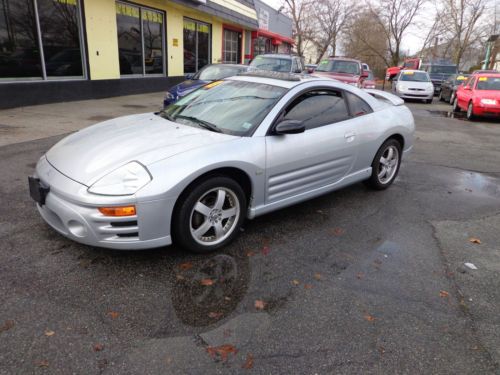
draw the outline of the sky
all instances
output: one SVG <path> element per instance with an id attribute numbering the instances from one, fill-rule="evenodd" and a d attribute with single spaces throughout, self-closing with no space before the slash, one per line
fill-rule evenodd
<path id="1" fill-rule="evenodd" d="M 433 2 L 429 2 L 421 12 L 420 15 L 413 24 L 408 29 L 404 37 L 402 45 L 403 52 L 410 55 L 416 53 L 421 49 L 427 33 L 425 29 L 423 31 L 421 26 L 417 26 L 417 23 L 428 23 L 433 21 L 435 10 Z M 283 0 L 260 0 L 278 10 L 284 2 Z M 500 1 L 500 0 L 491 0 L 489 1 L 491 9 L 493 9 L 493 5 L 495 1 Z M 500 8 L 499 6 L 496 13 L 500 15 Z"/>

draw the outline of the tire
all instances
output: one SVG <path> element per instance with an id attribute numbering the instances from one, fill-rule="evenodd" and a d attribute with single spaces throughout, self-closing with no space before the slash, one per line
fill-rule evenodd
<path id="1" fill-rule="evenodd" d="M 453 92 L 451 92 L 449 102 L 449 104 L 453 105 L 453 104 L 455 97 L 455 93 Z"/>
<path id="2" fill-rule="evenodd" d="M 388 188 L 394 181 L 398 174 L 401 161 L 401 144 L 395 139 L 391 138 L 384 142 L 377 152 L 372 163 L 372 175 L 366 182 L 367 186 L 376 190 L 383 190 Z M 393 161 L 390 171 L 386 170 L 386 174 L 382 174 L 382 169 L 388 165 L 382 162 L 382 158 L 387 159 L 392 148 L 393 157 L 390 158 L 389 162 Z"/>
<path id="3" fill-rule="evenodd" d="M 245 217 L 247 206 L 247 199 L 241 186 L 231 178 L 224 176 L 212 176 L 198 183 L 183 193 L 179 199 L 174 212 L 172 230 L 173 242 L 190 251 L 198 253 L 207 253 L 228 245 L 238 234 Z"/>
<path id="4" fill-rule="evenodd" d="M 442 89 L 439 94 L 438 99 L 440 101 L 444 101 L 444 99 L 442 95 Z"/>
<path id="5" fill-rule="evenodd" d="M 455 96 L 452 107 L 453 112 L 457 113 L 461 111 L 460 107 L 458 105 L 458 100 L 456 96 Z"/>
<path id="6" fill-rule="evenodd" d="M 473 112 L 473 104 L 471 101 L 468 106 L 467 112 L 466 116 L 469 121 L 471 121 L 475 119 L 475 116 Z"/>
<path id="7" fill-rule="evenodd" d="M 431 104 L 433 100 L 434 99 L 428 99 L 426 100 L 425 101 L 426 104 Z"/>

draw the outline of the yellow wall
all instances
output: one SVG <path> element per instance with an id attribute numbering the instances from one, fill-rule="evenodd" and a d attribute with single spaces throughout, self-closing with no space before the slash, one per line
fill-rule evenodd
<path id="1" fill-rule="evenodd" d="M 116 20 L 115 2 L 112 0 L 84 0 L 88 55 L 90 70 L 90 76 L 92 80 L 105 79 L 114 79 L 120 77 Z"/>
<path id="2" fill-rule="evenodd" d="M 120 77 L 119 70 L 118 43 L 117 37 L 115 0 L 85 0 L 85 10 L 90 71 L 92 79 L 112 79 Z M 162 0 L 136 0 L 134 3 L 165 11 L 167 24 L 166 35 L 166 59 L 168 71 L 167 76 L 184 76 L 183 66 L 184 62 L 183 49 L 183 22 L 184 16 L 211 24 L 212 28 L 212 63 L 220 63 L 222 59 L 223 24 L 232 24 L 217 17 L 202 13 L 190 8 Z M 242 47 L 245 45 L 245 36 L 243 31 Z M 178 46 L 174 46 L 174 39 L 177 39 Z M 232 0 L 223 0 L 229 3 Z"/>

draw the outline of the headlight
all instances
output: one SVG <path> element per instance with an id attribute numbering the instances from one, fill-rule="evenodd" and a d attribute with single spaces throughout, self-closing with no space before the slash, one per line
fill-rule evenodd
<path id="1" fill-rule="evenodd" d="M 491 105 L 495 105 L 496 104 L 496 100 L 492 99 L 481 99 L 481 104 Z"/>
<path id="2" fill-rule="evenodd" d="M 141 164 L 135 161 L 127 164 L 111 172 L 97 181 L 92 186 L 88 188 L 88 192 L 95 194 L 106 195 L 132 195 L 152 180 L 148 170 Z"/>
<path id="3" fill-rule="evenodd" d="M 377 87 L 374 85 L 366 85 L 366 88 L 369 89 L 374 89 Z"/>
<path id="4" fill-rule="evenodd" d="M 404 91 L 406 91 L 407 87 L 405 85 L 399 84 L 397 86 L 397 90 Z"/>
<path id="5" fill-rule="evenodd" d="M 165 95 L 164 99 L 167 100 L 175 100 L 175 96 L 171 93 L 169 92 L 168 91 Z"/>

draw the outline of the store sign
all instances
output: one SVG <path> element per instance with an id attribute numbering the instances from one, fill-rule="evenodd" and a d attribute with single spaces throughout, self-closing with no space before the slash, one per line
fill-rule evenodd
<path id="1" fill-rule="evenodd" d="M 268 30 L 269 28 L 269 20 L 270 16 L 268 11 L 260 7 L 258 17 L 259 28 L 264 30 Z"/>

